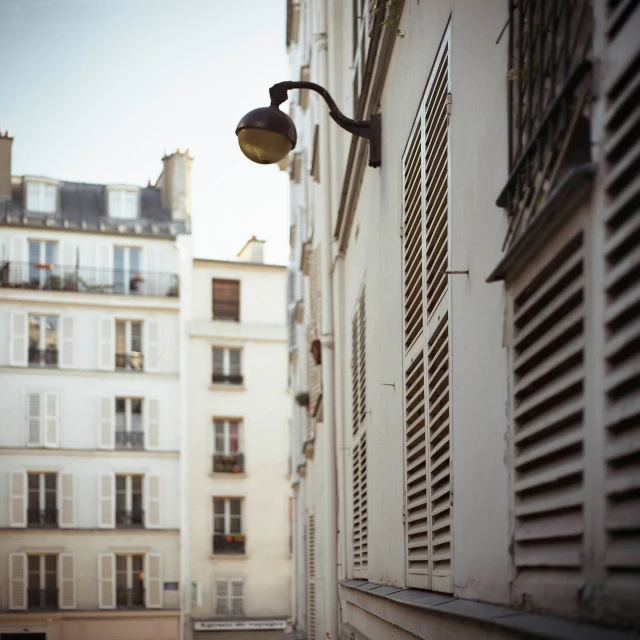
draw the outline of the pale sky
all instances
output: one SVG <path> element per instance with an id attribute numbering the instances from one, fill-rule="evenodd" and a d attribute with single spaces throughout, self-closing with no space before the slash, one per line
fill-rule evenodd
<path id="1" fill-rule="evenodd" d="M 188 148 L 192 156 L 192 218 L 195 256 L 232 259 L 253 234 L 266 241 L 265 261 L 285 264 L 287 260 L 289 218 L 288 177 L 275 166 L 258 166 L 243 157 L 234 135 L 237 122 L 248 110 L 268 104 L 268 87 L 288 78 L 285 45 L 285 0 L 0 0 L 0 125 L 14 136 L 12 174 L 49 176 L 60 180 L 146 185 L 149 178 L 156 179 L 162 170 L 162 153 Z"/>

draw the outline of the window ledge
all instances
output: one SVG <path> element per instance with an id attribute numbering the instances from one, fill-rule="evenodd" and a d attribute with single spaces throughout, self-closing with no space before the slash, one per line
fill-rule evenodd
<path id="1" fill-rule="evenodd" d="M 213 383 L 208 387 L 212 391 L 226 391 L 241 392 L 246 391 L 246 387 L 243 385 L 233 385 L 226 383 L 216 384 L 218 383 Z"/>
<path id="2" fill-rule="evenodd" d="M 517 634 L 519 638 L 522 633 L 536 637 L 557 640 L 573 640 L 585 638 L 598 638 L 598 640 L 622 640 L 630 637 L 627 632 L 609 629 L 592 624 L 575 622 L 552 616 L 532 613 L 503 605 L 499 605 L 459 598 L 449 594 L 380 585 L 357 579 L 340 581 L 340 587 L 354 592 L 359 591 L 386 601 L 384 608 L 389 607 L 389 601 L 410 607 L 425 616 L 434 615 L 456 619 L 462 622 L 476 622 L 503 632 Z M 362 600 L 354 605 L 370 611 L 379 609 L 372 601 L 372 607 L 364 606 Z M 396 622 L 389 622 L 395 626 L 402 626 Z M 398 618 L 404 620 L 405 614 Z M 424 625 L 425 633 L 428 626 Z"/>
<path id="3" fill-rule="evenodd" d="M 223 478 L 230 478 L 228 479 L 238 478 L 243 479 L 247 477 L 247 472 L 237 473 L 215 472 L 210 472 L 210 477 L 218 479 Z"/>
<path id="4" fill-rule="evenodd" d="M 245 560 L 249 558 L 249 556 L 245 554 L 244 555 L 240 554 L 210 554 L 210 558 L 216 560 Z"/>

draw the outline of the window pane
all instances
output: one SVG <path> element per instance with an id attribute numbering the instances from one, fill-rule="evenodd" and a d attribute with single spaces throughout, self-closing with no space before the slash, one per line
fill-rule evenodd
<path id="1" fill-rule="evenodd" d="M 116 476 L 116 491 L 125 491 L 126 489 L 126 476 L 125 476 L 120 475 Z"/>
<path id="2" fill-rule="evenodd" d="M 141 265 L 141 250 L 138 248 L 129 248 L 129 257 L 130 273 L 132 276 L 140 273 Z"/>
<path id="3" fill-rule="evenodd" d="M 122 192 L 114 190 L 108 190 L 108 196 L 109 216 L 117 218 L 122 217 Z"/>
<path id="4" fill-rule="evenodd" d="M 214 532 L 217 533 L 225 533 L 224 517 L 220 515 L 216 515 L 214 518 Z"/>
<path id="5" fill-rule="evenodd" d="M 142 322 L 131 322 L 131 351 L 135 353 L 142 353 Z"/>
<path id="6" fill-rule="evenodd" d="M 230 517 L 230 530 L 229 528 L 230 533 L 242 533 L 241 520 L 240 516 L 232 515 Z"/>
<path id="7" fill-rule="evenodd" d="M 31 491 L 31 489 L 39 490 L 39 474 L 32 473 L 28 473 L 28 487 Z"/>
<path id="8" fill-rule="evenodd" d="M 56 211 L 56 187 L 52 185 L 43 185 L 44 191 L 43 207 L 43 211 L 48 213 L 52 213 Z"/>
<path id="9" fill-rule="evenodd" d="M 137 432 L 142 432 L 142 399 L 131 399 L 131 430 Z"/>
<path id="10" fill-rule="evenodd" d="M 40 263 L 40 251 L 41 243 L 38 241 L 29 241 L 28 245 L 29 255 L 29 262 L 32 264 Z"/>
<path id="11" fill-rule="evenodd" d="M 239 375 L 241 372 L 240 360 L 241 360 L 240 354 L 240 350 L 234 349 L 229 349 L 229 355 L 230 369 L 229 373 L 232 375 Z"/>
<path id="12" fill-rule="evenodd" d="M 56 474 L 45 474 L 45 488 L 48 490 L 55 490 L 56 488 Z"/>
<path id="13" fill-rule="evenodd" d="M 241 581 L 235 580 L 232 584 L 232 595 L 238 597 L 243 595 L 243 584 Z"/>
<path id="14" fill-rule="evenodd" d="M 45 571 L 48 573 L 56 573 L 57 561 L 57 556 L 53 555 L 45 555 Z"/>
<path id="15" fill-rule="evenodd" d="M 138 196 L 137 192 L 127 191 L 124 192 L 125 208 L 125 217 L 128 219 L 135 219 L 137 216 L 137 206 Z"/>
<path id="16" fill-rule="evenodd" d="M 132 477 L 132 491 L 135 493 L 140 493 L 142 490 L 142 476 L 136 475 Z"/>
<path id="17" fill-rule="evenodd" d="M 134 573 L 138 573 L 143 571 L 143 556 L 141 555 L 135 555 L 133 556 L 132 557 L 132 565 L 133 571 Z"/>
<path id="18" fill-rule="evenodd" d="M 116 558 L 116 570 L 119 572 L 126 572 L 126 556 L 121 555 L 117 555 Z"/>
<path id="19" fill-rule="evenodd" d="M 53 242 L 45 242 L 45 263 L 50 264 L 55 264 L 57 261 L 57 243 Z"/>
<path id="20" fill-rule="evenodd" d="M 214 513 L 217 515 L 224 515 L 224 499 L 214 499 Z"/>
<path id="21" fill-rule="evenodd" d="M 27 182 L 27 209 L 30 211 L 41 211 L 42 207 L 41 200 L 42 188 L 42 184 L 33 183 Z"/>
<path id="22" fill-rule="evenodd" d="M 239 445 L 239 426 L 238 422 L 229 422 L 229 451 L 232 453 L 236 453 L 240 450 Z"/>
<path id="23" fill-rule="evenodd" d="M 52 316 L 48 316 L 45 320 L 45 343 L 47 349 L 57 349 L 57 340 L 58 318 Z"/>
<path id="24" fill-rule="evenodd" d="M 230 513 L 233 515 L 240 515 L 241 513 L 241 500 L 239 499 L 231 499 L 230 502 Z"/>
<path id="25" fill-rule="evenodd" d="M 33 316 L 29 315 L 29 348 L 32 350 L 40 350 L 40 316 Z"/>
<path id="26" fill-rule="evenodd" d="M 126 321 L 116 321 L 116 353 L 121 354 L 126 354 Z"/>
<path id="27" fill-rule="evenodd" d="M 116 398 L 115 402 L 116 418 L 116 431 L 124 431 L 126 428 L 126 399 L 122 398 Z"/>
<path id="28" fill-rule="evenodd" d="M 217 348 L 213 348 L 213 374 L 224 374 L 224 354 L 223 349 Z"/>
<path id="29" fill-rule="evenodd" d="M 127 290 L 125 284 L 126 280 L 124 257 L 125 249 L 121 247 L 114 247 L 114 275 L 115 293 L 123 293 Z"/>

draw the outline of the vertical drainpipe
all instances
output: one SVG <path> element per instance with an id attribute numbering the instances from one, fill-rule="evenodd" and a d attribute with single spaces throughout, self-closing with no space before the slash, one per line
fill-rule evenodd
<path id="1" fill-rule="evenodd" d="M 320 178 L 322 187 L 318 192 L 320 202 L 317 211 L 319 219 L 318 229 L 319 233 L 321 277 L 321 344 L 323 395 L 323 423 L 322 432 L 325 444 L 324 466 L 322 470 L 322 480 L 324 484 L 324 520 L 326 565 L 325 570 L 325 637 L 331 640 L 338 640 L 338 623 L 337 618 L 338 602 L 337 579 L 337 484 L 334 367 L 333 293 L 332 280 L 332 208 L 330 146 L 330 127 L 334 125 L 330 121 L 328 109 L 323 103 L 320 109 Z M 314 32 L 316 41 L 317 81 L 321 86 L 328 86 L 328 73 L 327 0 L 319 0 Z"/>

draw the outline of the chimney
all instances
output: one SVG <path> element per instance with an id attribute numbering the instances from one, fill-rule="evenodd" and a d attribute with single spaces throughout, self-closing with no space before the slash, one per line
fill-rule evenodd
<path id="1" fill-rule="evenodd" d="M 11 199 L 12 194 L 11 185 L 11 156 L 13 139 L 7 130 L 4 134 L 0 128 L 0 200 Z"/>
<path id="2" fill-rule="evenodd" d="M 264 263 L 263 249 L 264 247 L 265 241 L 256 239 L 256 235 L 252 237 L 238 254 L 239 260 L 243 262 L 256 263 Z"/>
<path id="3" fill-rule="evenodd" d="M 162 205 L 170 209 L 174 221 L 189 221 L 191 210 L 191 164 L 193 159 L 189 155 L 188 149 L 183 153 L 179 148 L 175 153 L 163 156 L 163 171 L 156 185 L 162 188 Z"/>

